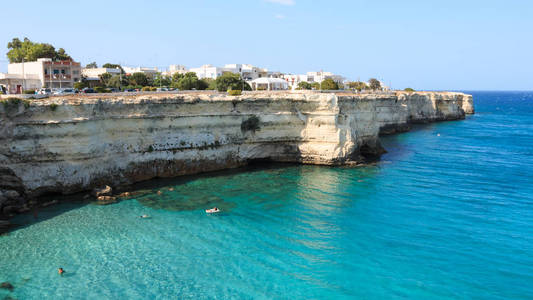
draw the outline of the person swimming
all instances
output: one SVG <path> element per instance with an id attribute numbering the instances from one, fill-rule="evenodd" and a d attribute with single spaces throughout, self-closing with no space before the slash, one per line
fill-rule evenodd
<path id="1" fill-rule="evenodd" d="M 58 271 L 58 273 L 59 275 L 63 275 L 65 271 L 64 270 L 63 268 L 59 268 Z"/>
<path id="2" fill-rule="evenodd" d="M 142 218 L 149 218 L 149 216 L 145 214 L 138 217 Z"/>

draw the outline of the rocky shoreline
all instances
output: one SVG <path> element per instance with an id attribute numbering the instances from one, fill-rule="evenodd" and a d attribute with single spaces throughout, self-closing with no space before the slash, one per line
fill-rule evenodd
<path id="1" fill-rule="evenodd" d="M 106 186 L 117 187 L 155 178 L 179 176 L 239 167 L 256 160 L 328 165 L 361 164 L 380 156 L 384 151 L 379 142 L 379 135 L 409 131 L 411 124 L 463 119 L 465 114 L 474 113 L 472 97 L 463 93 L 433 92 L 374 94 L 303 92 L 251 92 L 238 96 L 207 92 L 162 94 L 73 96 L 34 100 L 30 102 L 4 101 L 0 108 L 0 221 L 0 230 L 8 228 L 7 217 L 30 211 L 34 207 L 43 205 L 41 196 L 46 195 L 76 193 Z M 104 202 L 113 203 L 115 195 L 107 193 L 94 197 Z"/>

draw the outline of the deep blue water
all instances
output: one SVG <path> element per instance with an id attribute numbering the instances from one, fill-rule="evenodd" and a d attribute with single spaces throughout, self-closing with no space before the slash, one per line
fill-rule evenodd
<path id="1" fill-rule="evenodd" d="M 533 295 L 533 92 L 473 92 L 476 114 L 464 120 L 417 126 L 411 132 L 383 138 L 383 144 L 388 151 L 376 165 L 358 168 L 280 165 L 154 182 L 139 189 L 149 192 L 110 206 L 74 203 L 52 207 L 40 212 L 36 223 L 31 216 L 22 216 L 17 221 L 27 225 L 0 238 L 0 281 L 9 281 L 16 287 L 12 293 L 0 289 L 0 297 L 7 295 L 21 299 L 92 299 L 275 298 L 306 299 L 311 298 L 344 299 L 531 299 Z M 208 216 L 202 210 L 215 205 L 225 210 L 221 216 Z M 56 270 L 60 265 L 68 272 L 61 278 Z M 149 214 L 151 219 L 139 219 L 140 214 Z"/>

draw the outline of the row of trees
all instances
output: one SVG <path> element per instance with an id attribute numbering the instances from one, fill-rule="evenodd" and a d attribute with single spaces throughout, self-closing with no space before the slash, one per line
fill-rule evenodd
<path id="1" fill-rule="evenodd" d="M 66 52 L 63 48 L 60 48 L 56 51 L 55 47 L 50 44 L 44 43 L 39 43 L 33 42 L 26 38 L 22 41 L 18 38 L 13 38 L 11 42 L 8 43 L 7 48 L 10 50 L 6 53 L 10 63 L 19 63 L 25 61 L 35 61 L 39 58 L 50 58 L 54 60 L 73 60 Z"/>
<path id="2" fill-rule="evenodd" d="M 240 75 L 228 72 L 220 76 L 216 80 L 208 78 L 199 79 L 195 72 L 188 72 L 184 74 L 176 73 L 172 76 L 167 76 L 159 73 L 152 77 L 141 72 L 135 73 L 129 75 L 125 74 L 120 65 L 112 64 L 107 63 L 102 66 L 106 68 L 117 68 L 121 70 L 120 75 L 113 75 L 109 73 L 100 74 L 100 86 L 106 88 L 124 88 L 128 89 L 133 88 L 140 89 L 146 87 L 167 87 L 176 88 L 180 90 L 216 90 L 220 91 L 235 90 L 251 90 L 251 87 L 242 79 Z M 74 84 L 77 89 L 88 87 L 88 83 L 83 77 L 81 82 Z M 91 63 L 89 67 L 97 68 L 96 63 Z"/>
<path id="3" fill-rule="evenodd" d="M 313 89 L 318 90 L 337 90 L 341 89 L 341 88 L 340 84 L 336 82 L 332 79 L 328 78 L 326 79 L 320 83 L 316 82 L 311 83 L 307 82 L 300 82 L 297 87 L 298 90 L 309 90 Z"/>
<path id="4" fill-rule="evenodd" d="M 316 82 L 312 83 L 306 82 L 299 82 L 297 89 L 300 90 L 309 90 L 313 89 L 318 90 L 338 90 L 344 88 L 342 84 L 335 82 L 332 78 L 328 78 L 320 83 Z M 359 81 L 347 82 L 347 88 L 359 91 L 366 90 L 381 90 L 382 88 L 380 81 L 372 77 L 367 83 Z"/>
<path id="5" fill-rule="evenodd" d="M 359 91 L 366 90 L 380 90 L 382 89 L 381 82 L 378 80 L 374 78 L 369 78 L 368 83 L 359 81 L 347 82 L 348 88 Z"/>

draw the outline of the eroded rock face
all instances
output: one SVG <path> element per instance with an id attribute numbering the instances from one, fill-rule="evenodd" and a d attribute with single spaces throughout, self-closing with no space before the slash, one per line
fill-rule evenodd
<path id="1" fill-rule="evenodd" d="M 471 96 L 459 93 L 401 93 L 386 95 L 340 93 L 286 92 L 249 93 L 236 97 L 207 92 L 200 93 L 160 94 L 129 96 L 82 96 L 60 97 L 33 101 L 29 107 L 20 107 L 16 110 L 4 110 L 0 104 L 0 175 L 2 181 L 0 188 L 0 207 L 17 198 L 11 191 L 19 192 L 19 197 L 34 196 L 52 192 L 71 193 L 107 185 L 114 186 L 128 184 L 156 177 L 168 177 L 238 167 L 257 159 L 269 159 L 273 161 L 331 165 L 362 162 L 384 152 L 378 138 L 380 133 L 391 133 L 408 130 L 411 123 L 461 119 L 473 110 Z M 110 196 L 109 192 L 98 196 Z"/>

